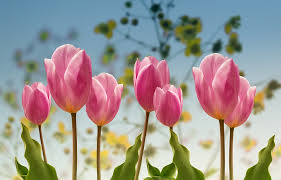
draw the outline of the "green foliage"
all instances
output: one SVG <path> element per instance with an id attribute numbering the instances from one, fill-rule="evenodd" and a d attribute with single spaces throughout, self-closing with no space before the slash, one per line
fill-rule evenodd
<path id="1" fill-rule="evenodd" d="M 115 60 L 117 57 L 116 51 L 113 45 L 107 45 L 103 54 L 102 59 L 102 63 L 104 64 L 108 64 Z"/>
<path id="2" fill-rule="evenodd" d="M 147 159 L 147 166 L 148 172 L 151 177 L 148 177 L 144 179 L 147 180 L 172 180 L 176 179 L 174 177 L 176 171 L 176 167 L 174 163 L 172 163 L 164 167 L 160 173 L 160 171 L 159 169 L 151 165 Z"/>
<path id="3" fill-rule="evenodd" d="M 28 128 L 26 127 L 22 124 L 22 134 L 21 136 L 23 141 L 25 145 L 25 152 L 24 156 L 28 162 L 29 166 L 28 174 L 26 171 L 28 169 L 20 165 L 17 161 L 18 160 L 15 161 L 17 169 L 17 170 L 21 176 L 25 175 L 26 173 L 26 180 L 38 180 L 38 177 L 40 177 L 40 180 L 58 180 L 58 178 L 55 169 L 51 166 L 42 160 L 41 151 L 41 147 L 39 143 L 31 138 L 29 132 Z"/>
<path id="4" fill-rule="evenodd" d="M 23 180 L 25 180 L 28 173 L 28 169 L 24 166 L 19 163 L 17 159 L 18 158 L 15 158 L 15 162 L 17 173 L 21 176 Z"/>
<path id="5" fill-rule="evenodd" d="M 268 142 L 268 145 L 259 152 L 259 159 L 257 164 L 247 170 L 246 177 L 243 179 L 246 180 L 271 180 L 271 177 L 268 169 L 270 164 L 272 161 L 272 152 L 275 146 L 274 140 L 274 136 L 270 138 Z"/>
<path id="6" fill-rule="evenodd" d="M 135 143 L 135 144 L 128 149 L 126 153 L 126 159 L 124 163 L 115 168 L 113 175 L 111 178 L 111 180 L 122 180 L 126 179 L 127 180 L 133 180 L 135 175 L 135 167 L 138 160 L 138 151 L 140 147 L 141 143 L 141 134 L 136 138 Z"/>
<path id="7" fill-rule="evenodd" d="M 189 154 L 189 150 L 178 142 L 178 138 L 176 134 L 171 130 L 170 133 L 171 133 L 170 144 L 173 150 L 174 154 L 173 161 L 177 168 L 178 172 L 176 180 L 187 180 L 185 179 L 192 180 L 204 180 L 204 174 L 199 170 L 194 167 L 190 164 Z"/>
<path id="8" fill-rule="evenodd" d="M 204 175 L 206 179 L 210 177 L 215 174 L 218 170 L 219 169 L 214 168 L 209 169 L 206 173 L 205 171 Z"/>

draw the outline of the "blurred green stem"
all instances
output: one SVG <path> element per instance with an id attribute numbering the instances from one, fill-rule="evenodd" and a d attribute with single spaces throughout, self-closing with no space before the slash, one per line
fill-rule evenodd
<path id="1" fill-rule="evenodd" d="M 230 137 L 229 152 L 229 172 L 230 180 L 233 180 L 234 179 L 233 170 L 233 142 L 234 132 L 234 128 L 230 128 Z"/>
<path id="2" fill-rule="evenodd" d="M 138 180 L 139 175 L 142 161 L 142 158 L 144 150 L 145 142 L 147 131 L 149 116 L 150 112 L 146 112 L 146 117 L 145 121 L 144 128 L 142 136 L 142 141 L 140 149 L 139 156 L 138 160 L 137 167 L 135 175 L 134 180 Z"/>
<path id="3" fill-rule="evenodd" d="M 97 180 L 101 180 L 101 176 L 100 161 L 100 148 L 101 136 L 101 132 L 102 126 L 97 126 L 98 131 L 97 134 Z"/>
<path id="4" fill-rule="evenodd" d="M 47 163 L 47 159 L 46 156 L 44 143 L 43 138 L 42 132 L 41 125 L 38 125 L 39 133 L 40 137 L 41 145 L 43 156 L 45 162 Z"/>
<path id="5" fill-rule="evenodd" d="M 72 180 L 77 180 L 77 134 L 76 119 L 76 113 L 71 113 L 72 119 L 72 128 L 73 144 L 73 158 L 72 173 Z"/>
<path id="6" fill-rule="evenodd" d="M 225 180 L 225 145 L 224 130 L 224 120 L 219 120 L 220 132 L 220 137 L 221 153 L 220 151 L 221 155 L 221 160 L 220 164 L 221 162 L 220 173 L 220 180 Z"/>

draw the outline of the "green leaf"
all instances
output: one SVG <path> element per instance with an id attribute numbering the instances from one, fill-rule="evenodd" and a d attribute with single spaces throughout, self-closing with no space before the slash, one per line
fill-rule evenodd
<path id="1" fill-rule="evenodd" d="M 129 180 L 133 180 L 135 175 L 135 167 L 137 163 L 138 159 L 138 151 L 140 147 L 141 143 L 141 134 L 136 138 L 135 143 L 135 144 L 128 149 L 126 153 L 126 159 L 124 163 L 115 168 L 113 175 L 111 178 L 111 180 L 125 180 L 123 179 Z"/>
<path id="2" fill-rule="evenodd" d="M 157 176 L 153 177 L 148 177 L 143 180 L 175 180 L 175 178 L 171 177 L 166 177 Z"/>
<path id="3" fill-rule="evenodd" d="M 160 176 L 160 170 L 159 169 L 155 167 L 150 164 L 148 159 L 146 160 L 147 164 L 147 167 L 148 173 L 151 177 L 156 176 Z"/>
<path id="4" fill-rule="evenodd" d="M 25 180 L 28 173 L 28 169 L 24 166 L 19 163 L 16 157 L 15 159 L 15 163 L 17 171 L 17 173 L 21 176 L 23 180 Z"/>
<path id="5" fill-rule="evenodd" d="M 21 137 L 24 142 L 25 146 L 25 153 L 24 155 L 29 165 L 29 169 L 28 173 L 26 177 L 26 180 L 37 180 L 40 176 L 40 180 L 58 180 L 58 178 L 55 169 L 51 166 L 42 160 L 41 151 L 41 147 L 39 143 L 31 138 L 29 132 L 28 128 L 22 124 L 22 129 L 23 129 Z"/>
<path id="6" fill-rule="evenodd" d="M 173 177 L 175 175 L 176 171 L 176 167 L 174 163 L 172 163 L 168 165 L 163 168 L 161 172 L 161 176 L 164 177 Z"/>
<path id="7" fill-rule="evenodd" d="M 189 150 L 185 147 L 183 145 L 179 144 L 177 135 L 171 130 L 170 132 L 171 132 L 170 144 L 173 150 L 174 154 L 173 161 L 176 166 L 178 170 L 178 172 L 176 180 L 187 180 L 185 179 L 192 180 L 204 180 L 204 174 L 199 170 L 194 167 L 190 164 L 189 154 Z"/>
<path id="8" fill-rule="evenodd" d="M 272 161 L 272 151 L 275 146 L 274 139 L 275 136 L 274 136 L 269 139 L 267 147 L 263 148 L 259 153 L 259 159 L 257 164 L 247 170 L 246 177 L 243 179 L 246 180 L 258 180 L 256 179 L 263 180 L 271 180 L 271 177 L 268 169 L 270 164 Z"/>

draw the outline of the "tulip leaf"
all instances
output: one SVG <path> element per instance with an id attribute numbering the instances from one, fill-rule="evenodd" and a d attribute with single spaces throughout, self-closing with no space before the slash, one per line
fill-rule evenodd
<path id="1" fill-rule="evenodd" d="M 176 167 L 174 163 L 172 163 L 168 165 L 163 168 L 161 172 L 161 176 L 164 177 L 173 177 L 175 175 L 176 171 Z"/>
<path id="2" fill-rule="evenodd" d="M 140 147 L 141 143 L 141 134 L 136 138 L 135 143 L 135 144 L 128 149 L 126 153 L 126 159 L 124 163 L 115 168 L 113 175 L 111 178 L 111 180 L 125 180 L 123 179 L 129 180 L 133 180 L 135 175 L 135 167 L 137 163 L 138 159 L 138 151 Z"/>
<path id="3" fill-rule="evenodd" d="M 21 177 L 23 180 L 25 180 L 28 173 L 28 169 L 24 166 L 19 163 L 16 157 L 15 159 L 15 163 L 17 172 Z"/>
<path id="4" fill-rule="evenodd" d="M 58 180 L 58 178 L 54 167 L 53 167 L 42 160 L 41 151 L 41 147 L 39 143 L 31 138 L 28 128 L 22 124 L 22 132 L 21 137 L 25 145 L 25 153 L 24 155 L 29 165 L 29 170 L 26 176 L 26 180 L 37 180 L 40 176 L 40 180 Z"/>
<path id="5" fill-rule="evenodd" d="M 148 158 L 146 162 L 147 162 L 147 167 L 148 173 L 151 177 L 156 176 L 160 176 L 160 174 L 161 174 L 159 169 L 153 166 L 149 163 Z"/>
<path id="6" fill-rule="evenodd" d="M 268 169 L 270 164 L 272 161 L 272 151 L 275 146 L 274 140 L 274 136 L 270 138 L 268 142 L 268 145 L 259 152 L 259 158 L 258 163 L 247 170 L 246 177 L 243 179 L 246 180 L 258 180 L 256 179 L 263 180 L 271 180 L 271 177 Z"/>
<path id="7" fill-rule="evenodd" d="M 157 176 L 153 177 L 148 177 L 143 180 L 175 180 L 175 178 L 171 177 L 166 177 Z"/>
<path id="8" fill-rule="evenodd" d="M 177 175 L 176 180 L 187 180 L 185 179 L 192 180 L 204 180 L 204 174 L 199 170 L 194 167 L 190 164 L 189 153 L 190 155 L 189 150 L 178 142 L 178 138 L 176 134 L 171 130 L 170 132 L 171 132 L 170 144 L 173 150 L 174 154 L 173 161 L 176 166 L 178 171 Z"/>

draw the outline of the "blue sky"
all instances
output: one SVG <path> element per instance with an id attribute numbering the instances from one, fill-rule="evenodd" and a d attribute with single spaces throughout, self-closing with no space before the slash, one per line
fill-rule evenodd
<path id="1" fill-rule="evenodd" d="M 0 69 L 0 75 L 2 78 L 1 87 L 5 84 L 4 82 L 11 79 L 16 82 L 16 87 L 22 89 L 21 79 L 22 74 L 18 72 L 12 58 L 14 50 L 18 48 L 23 48 L 36 37 L 37 32 L 43 28 L 47 28 L 56 34 L 65 34 L 68 29 L 73 27 L 79 31 L 79 40 L 74 44 L 84 49 L 91 56 L 93 63 L 93 69 L 96 74 L 104 68 L 98 68 L 98 62 L 102 51 L 106 43 L 104 37 L 93 34 L 93 27 L 99 23 L 113 18 L 118 19 L 123 16 L 125 9 L 123 5 L 124 1 L 110 0 L 95 1 L 91 0 L 75 1 L 64 0 L 58 1 L 53 0 L 45 1 L 24 1 L 16 0 L 2 2 L 0 8 L 0 60 L 1 64 Z M 281 75 L 281 25 L 280 21 L 281 15 L 280 9 L 281 1 L 250 1 L 238 0 L 234 1 L 214 0 L 210 1 L 204 0 L 189 1 L 183 0 L 176 0 L 176 7 L 174 11 L 171 11 L 171 17 L 176 17 L 182 14 L 201 17 L 203 22 L 203 32 L 201 36 L 208 39 L 215 30 L 231 16 L 239 14 L 242 18 L 242 25 L 239 31 L 239 37 L 243 45 L 243 53 L 232 56 L 241 69 L 246 71 L 246 76 L 252 84 L 261 80 L 274 77 L 280 81 Z M 248 132 L 242 127 L 237 130 L 237 146 L 243 135 L 250 135 L 259 139 L 258 148 L 251 152 L 249 157 L 256 159 L 258 149 L 266 144 L 266 140 L 275 133 L 279 142 L 281 141 L 280 127 L 281 125 L 280 119 L 281 115 L 280 109 L 281 99 L 281 94 L 279 90 L 274 99 L 266 103 L 266 111 L 260 115 L 251 117 L 254 123 L 252 129 Z M 193 96 L 185 101 L 185 108 L 193 113 L 193 122 L 183 128 L 187 133 L 196 128 L 202 127 L 205 132 L 197 132 L 196 136 L 208 137 L 209 136 L 217 136 L 217 131 L 211 131 L 217 128 L 216 122 L 207 116 L 199 107 L 196 98 Z M 148 21 L 140 21 L 140 24 L 134 33 L 138 38 L 151 43 L 156 43 L 155 33 L 151 29 L 152 23 Z M 172 74 L 177 78 L 181 78 L 181 76 L 186 70 L 184 69 L 190 65 L 190 59 L 186 59 L 183 55 L 178 55 L 170 67 Z M 197 162 L 204 161 L 201 157 L 204 152 L 195 146 L 197 142 L 193 141 L 194 146 L 187 145 L 194 154 L 193 162 L 203 170 L 205 166 Z M 133 50 L 138 48 L 129 43 L 122 43 L 119 48 L 120 59 L 125 56 L 128 48 Z M 273 179 L 281 179 L 276 170 L 281 167 L 280 162 L 274 165 L 273 171 L 275 172 Z M 42 58 L 42 66 L 44 57 L 50 57 L 54 47 L 50 46 L 48 52 L 41 57 L 42 53 L 39 57 Z M 136 9 L 135 14 L 143 14 L 144 8 L 138 4 Z M 136 120 L 142 121 L 141 110 L 136 105 L 134 107 L 140 115 Z M 12 111 L 1 108 L 0 112 L 8 116 Z M 239 168 L 236 165 L 236 171 L 244 175 L 245 167 Z M 163 165 L 163 161 L 167 162 L 165 158 L 162 161 L 152 160 L 155 164 Z M 125 112 L 122 108 L 116 119 L 121 118 Z M 59 116 L 65 118 L 69 117 L 60 111 Z M 243 151 L 237 150 L 238 157 L 242 156 Z M 177 44 L 171 44 L 174 49 L 180 48 Z M 117 126 L 120 133 L 125 132 L 121 127 Z M 224 38 L 223 30 L 218 35 Z M 83 123 L 84 128 L 91 123 Z M 81 116 L 86 117 L 84 111 Z M 165 151 L 158 156 L 164 155 Z"/>

